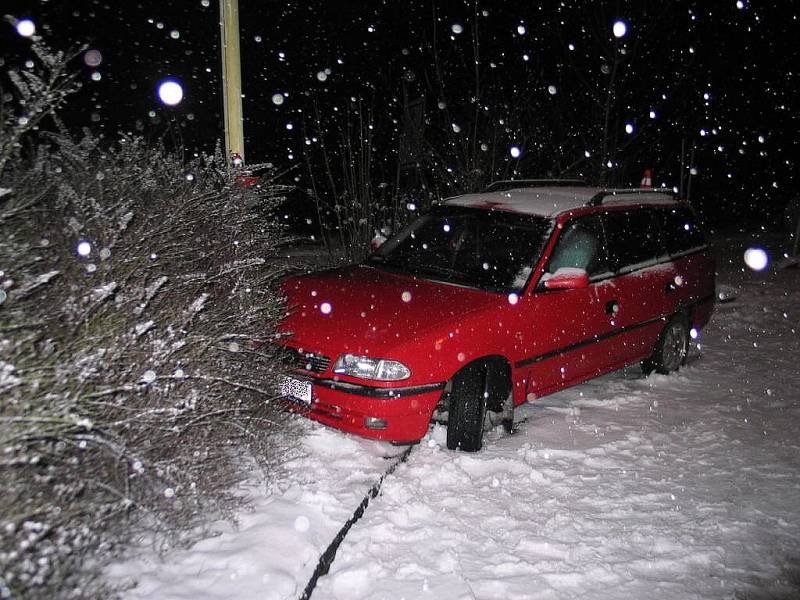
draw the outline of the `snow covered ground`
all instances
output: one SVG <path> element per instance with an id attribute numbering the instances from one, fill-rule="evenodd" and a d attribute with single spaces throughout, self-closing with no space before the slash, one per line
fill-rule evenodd
<path id="1" fill-rule="evenodd" d="M 482 453 L 468 454 L 446 451 L 444 428 L 437 425 L 385 482 L 380 493 L 343 542 L 327 576 L 320 578 L 313 599 L 570 599 L 691 598 L 784 599 L 800 597 L 800 341 L 800 268 L 773 269 L 757 274 L 743 267 L 741 240 L 721 242 L 720 282 L 731 284 L 739 295 L 733 303 L 720 304 L 701 341 L 702 354 L 676 375 L 642 377 L 636 368 L 621 371 L 519 408 L 519 431 L 510 437 L 493 432 Z M 138 579 L 139 585 L 128 592 L 128 598 L 296 598 L 301 595 L 319 557 L 364 496 L 401 450 L 390 445 L 359 439 L 305 421 L 306 438 L 267 489 L 255 481 L 246 491 L 253 497 L 253 509 L 241 515 L 238 529 L 219 523 L 219 535 L 160 559 L 147 551 L 108 570 L 111 580 Z"/>

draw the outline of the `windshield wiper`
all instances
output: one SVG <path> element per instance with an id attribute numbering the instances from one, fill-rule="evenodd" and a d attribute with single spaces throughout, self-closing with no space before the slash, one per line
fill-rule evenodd
<path id="1" fill-rule="evenodd" d="M 420 273 L 424 273 L 428 272 L 440 275 L 453 276 L 460 280 L 464 280 L 464 274 L 463 272 L 453 268 L 436 265 L 417 265 L 416 272 Z"/>
<path id="2" fill-rule="evenodd" d="M 391 257 L 372 255 L 367 260 L 367 264 L 371 263 L 382 267 L 386 267 L 394 269 L 404 270 L 408 270 L 409 266 L 406 262 L 400 261 L 396 261 L 390 260 Z"/>
<path id="3" fill-rule="evenodd" d="M 378 266 L 399 271 L 405 274 L 416 276 L 434 276 L 448 282 L 456 281 L 473 285 L 475 284 L 466 280 L 464 273 L 456 269 L 439 265 L 414 264 L 404 261 L 393 261 L 389 259 L 392 257 L 379 257 L 374 255 L 369 258 L 369 261 Z"/>

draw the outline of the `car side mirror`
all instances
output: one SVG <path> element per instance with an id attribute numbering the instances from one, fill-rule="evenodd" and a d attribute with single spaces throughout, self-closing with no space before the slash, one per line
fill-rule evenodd
<path id="1" fill-rule="evenodd" d="M 549 277 L 543 280 L 543 287 L 547 290 L 561 290 L 580 289 L 588 287 L 589 283 L 589 278 L 588 274 L 584 269 L 569 267 L 562 267 Z"/>

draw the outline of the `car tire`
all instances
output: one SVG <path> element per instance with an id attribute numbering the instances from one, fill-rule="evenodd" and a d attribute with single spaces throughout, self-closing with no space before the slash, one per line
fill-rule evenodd
<path id="1" fill-rule="evenodd" d="M 661 374 L 668 374 L 679 370 L 680 366 L 684 364 L 688 353 L 689 337 L 687 322 L 686 318 L 675 318 L 668 323 L 661 333 L 651 356 L 642 363 L 642 369 L 645 374 L 650 374 L 653 370 Z"/>
<path id="2" fill-rule="evenodd" d="M 489 392 L 489 367 L 481 361 L 463 368 L 452 380 L 452 390 L 449 395 L 449 400 L 447 434 L 447 447 L 452 450 L 459 449 L 468 452 L 478 452 L 482 447 L 484 423 Z"/>

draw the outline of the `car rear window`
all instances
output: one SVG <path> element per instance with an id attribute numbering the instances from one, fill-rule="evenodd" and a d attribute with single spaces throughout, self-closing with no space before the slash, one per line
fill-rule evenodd
<path id="1" fill-rule="evenodd" d="M 684 205 L 662 211 L 661 220 L 664 232 L 664 238 L 668 253 L 673 256 L 688 253 L 706 246 L 706 239 L 699 226 L 697 217 L 689 206 Z"/>
<path id="2" fill-rule="evenodd" d="M 604 220 L 612 264 L 617 272 L 626 272 L 655 263 L 657 259 L 666 254 L 662 238 L 661 229 L 656 220 L 653 210 L 645 209 L 622 211 L 612 211 L 604 215 Z"/>

